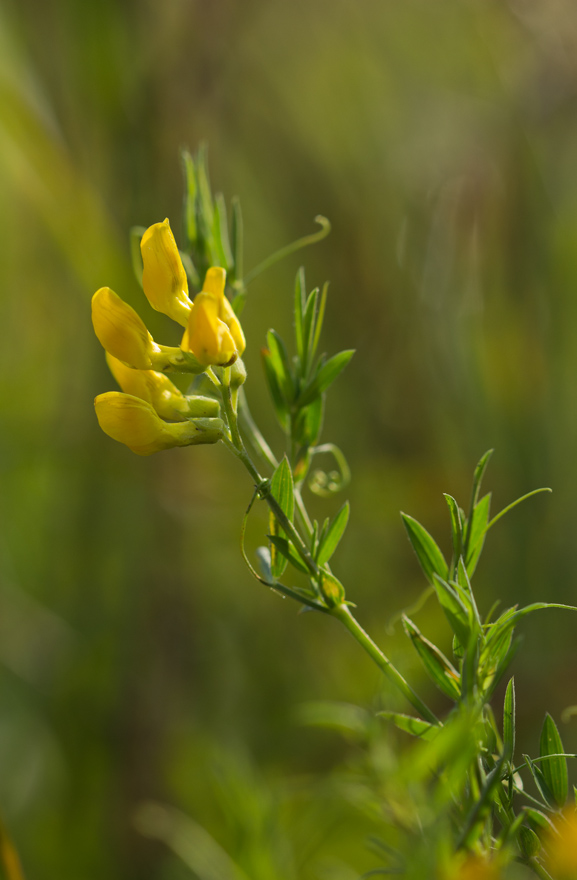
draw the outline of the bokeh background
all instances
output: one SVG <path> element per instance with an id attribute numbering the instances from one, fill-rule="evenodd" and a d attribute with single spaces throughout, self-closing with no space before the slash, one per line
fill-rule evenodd
<path id="1" fill-rule="evenodd" d="M 251 483 L 223 448 L 180 449 L 143 460 L 99 432 L 91 404 L 96 393 L 114 388 L 90 324 L 89 299 L 96 288 L 108 284 L 139 309 L 156 338 L 171 343 L 174 329 L 144 303 L 129 263 L 128 228 L 170 218 L 177 232 L 181 221 L 180 147 L 208 141 L 214 187 L 244 204 L 247 268 L 286 242 L 313 230 L 317 212 L 333 221 L 330 239 L 274 268 L 252 285 L 243 321 L 249 342 L 247 391 L 254 414 L 279 447 L 259 367 L 259 350 L 269 325 L 290 336 L 293 275 L 304 260 L 310 287 L 331 280 L 324 346 L 330 352 L 353 346 L 358 352 L 328 402 L 325 436 L 343 447 L 352 466 L 351 523 L 335 562 L 364 623 L 422 689 L 428 689 L 393 617 L 418 599 L 424 585 L 397 515 L 401 508 L 419 518 L 449 548 L 449 528 L 442 490 L 466 501 L 473 466 L 487 448 L 496 447 L 487 482 L 497 507 L 542 484 L 555 490 L 517 510 L 492 533 L 476 578 L 482 607 L 540 600 L 576 602 L 577 298 L 577 9 L 571 0 L 242 0 L 99 0 L 0 0 L 0 811 L 20 850 L 28 877 L 38 880 L 185 880 L 196 863 L 201 880 L 352 878 L 377 864 L 365 840 L 378 827 L 354 774 L 364 759 L 360 741 L 298 724 L 299 707 L 313 700 L 338 700 L 371 711 L 384 694 L 378 672 L 336 622 L 297 610 L 253 581 L 241 562 L 237 536 Z M 552 610 L 524 624 L 525 643 L 514 664 L 524 749 L 536 750 L 543 713 L 553 712 L 569 750 L 577 749 L 576 722 L 562 711 L 577 701 L 575 621 Z M 448 629 L 431 601 L 414 619 L 448 650 Z M 383 726 L 370 747 L 385 761 L 392 734 Z M 185 859 L 142 832 L 162 828 Z M 190 825 L 147 806 L 150 800 L 179 809 Z M 334 513 L 344 498 L 312 503 L 317 514 Z M 243 869 L 236 874 L 224 851 Z"/>

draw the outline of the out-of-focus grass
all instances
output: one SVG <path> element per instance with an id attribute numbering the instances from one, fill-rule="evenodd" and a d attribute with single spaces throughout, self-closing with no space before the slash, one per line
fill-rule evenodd
<path id="1" fill-rule="evenodd" d="M 326 348 L 355 347 L 358 353 L 328 404 L 327 433 L 347 451 L 353 470 L 351 525 L 337 563 L 364 622 L 381 638 L 391 615 L 416 599 L 422 586 L 397 514 L 402 507 L 449 541 L 441 490 L 465 499 L 471 468 L 486 447 L 498 447 L 489 478 L 500 504 L 538 485 L 551 485 L 556 493 L 514 513 L 493 536 L 479 574 L 487 609 L 494 599 L 575 601 L 575 506 L 577 266 L 576 81 L 577 13 L 569 0 L 350 2 L 343 0 L 161 3 L 4 0 L 0 5 L 0 359 L 0 511 L 0 806 L 23 854 L 27 875 L 39 878 L 177 878 L 190 876 L 161 844 L 146 839 L 131 824 L 139 803 L 150 799 L 173 804 L 205 826 L 218 843 L 242 853 L 242 836 L 217 788 L 234 789 L 235 770 L 212 774 L 209 753 L 252 754 L 273 793 L 282 779 L 304 779 L 311 810 L 317 785 L 355 749 L 335 736 L 294 726 L 294 707 L 307 699 L 333 698 L 372 705 L 380 677 L 332 622 L 304 616 L 254 583 L 241 566 L 236 536 L 251 486 L 220 449 L 179 450 L 141 461 L 97 432 L 92 396 L 113 386 L 90 326 L 88 306 L 93 289 L 107 283 L 138 307 L 155 335 L 168 342 L 169 324 L 143 304 L 128 263 L 127 229 L 170 216 L 177 230 L 181 199 L 177 148 L 209 140 L 212 177 L 227 194 L 240 194 L 245 211 L 248 268 L 279 245 L 309 230 L 319 211 L 334 223 L 331 239 L 305 254 L 310 286 L 331 279 Z M 548 707 L 557 714 L 572 699 L 573 621 L 555 613 L 527 627 L 527 648 L 515 662 L 520 710 L 530 732 Z M 290 333 L 290 294 L 297 258 L 255 281 L 243 319 L 248 338 L 249 398 L 259 421 L 272 428 L 259 374 L 258 351 L 268 325 Z M 351 815 L 344 804 L 323 846 L 352 871 L 367 864 L 363 836 L 374 827 L 362 819 L 345 835 Z M 398 633 L 390 637 L 389 649 L 412 676 L 418 675 Z M 426 605 L 418 625 L 442 639 L 441 617 Z M 569 725 L 562 736 L 569 751 L 575 738 Z"/>

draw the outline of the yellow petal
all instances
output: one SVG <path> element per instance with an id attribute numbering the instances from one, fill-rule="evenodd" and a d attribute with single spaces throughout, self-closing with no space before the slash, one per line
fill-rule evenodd
<path id="1" fill-rule="evenodd" d="M 227 298 L 224 295 L 219 302 L 219 316 L 224 323 L 228 326 L 230 332 L 234 340 L 239 357 L 244 353 L 246 346 L 246 342 L 240 322 Z"/>
<path id="2" fill-rule="evenodd" d="M 138 397 L 152 405 L 159 416 L 172 421 L 181 421 L 188 417 L 190 413 L 187 399 L 173 383 L 164 374 L 150 370 L 134 370 L 107 353 L 106 360 L 114 377 L 123 391 L 128 394 Z"/>
<path id="3" fill-rule="evenodd" d="M 555 831 L 551 831 L 544 841 L 547 852 L 545 865 L 550 874 L 557 880 L 573 880 L 577 875 L 577 812 L 571 807 L 557 816 L 554 821 Z"/>
<path id="4" fill-rule="evenodd" d="M 92 318 L 95 334 L 105 349 L 116 358 L 137 369 L 149 369 L 152 365 L 150 354 L 155 347 L 153 340 L 144 323 L 135 311 L 108 287 L 102 287 L 92 297 Z"/>
<path id="5" fill-rule="evenodd" d="M 220 304 L 218 295 L 207 292 L 201 292 L 195 298 L 192 310 L 189 318 L 188 327 L 183 337 L 182 346 L 185 350 L 191 351 L 202 364 L 225 366 L 232 364 L 238 355 L 234 339 L 227 326 L 219 317 Z"/>
<path id="6" fill-rule="evenodd" d="M 207 271 L 203 285 L 202 291 L 212 293 L 224 297 L 226 276 L 226 272 L 223 268 L 217 267 L 211 267 Z"/>
<path id="7" fill-rule="evenodd" d="M 186 326 L 192 304 L 189 298 L 187 278 L 168 219 L 161 223 L 156 223 L 147 229 L 141 240 L 141 250 L 143 262 L 143 286 L 145 294 L 154 309 L 167 315 L 181 325 Z"/>

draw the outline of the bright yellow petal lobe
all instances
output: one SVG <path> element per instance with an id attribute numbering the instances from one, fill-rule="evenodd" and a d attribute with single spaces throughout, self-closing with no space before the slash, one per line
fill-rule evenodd
<path id="1" fill-rule="evenodd" d="M 240 322 L 227 298 L 223 296 L 220 302 L 219 316 L 228 327 L 231 334 L 234 340 L 239 357 L 245 352 L 246 342 Z"/>
<path id="2" fill-rule="evenodd" d="M 106 360 L 114 377 L 124 392 L 130 395 L 140 398 L 150 404 L 160 417 L 173 421 L 184 421 L 190 414 L 189 407 L 187 399 L 173 383 L 164 374 L 150 370 L 134 370 L 107 353 Z"/>
<path id="3" fill-rule="evenodd" d="M 137 369 L 150 369 L 152 365 L 150 354 L 156 347 L 153 340 L 144 323 L 132 307 L 127 304 L 108 287 L 102 287 L 92 297 L 92 318 L 95 334 L 105 349 L 116 358 Z"/>
<path id="4" fill-rule="evenodd" d="M 181 346 L 185 350 L 191 351 L 202 364 L 207 365 L 227 366 L 235 362 L 238 354 L 235 342 L 226 324 L 219 317 L 220 304 L 218 296 L 210 292 L 201 292 L 195 298 L 188 324 Z"/>
<path id="5" fill-rule="evenodd" d="M 176 423 L 165 422 L 157 414 L 150 404 L 135 396 L 118 392 L 107 392 L 96 397 L 95 406 L 96 414 L 101 428 L 107 435 L 124 444 L 137 454 L 145 456 L 172 447 L 193 445 L 216 442 L 221 438 L 224 428 L 222 420 L 215 418 L 201 419 Z"/>
<path id="6" fill-rule="evenodd" d="M 189 298 L 187 278 L 168 219 L 160 223 L 156 223 L 147 229 L 141 240 L 141 250 L 143 262 L 143 277 L 142 281 L 145 295 L 154 309 L 167 315 L 177 322 L 186 327 L 192 304 Z"/>
<path id="7" fill-rule="evenodd" d="M 223 268 L 217 267 L 212 267 L 207 270 L 202 290 L 204 292 L 212 293 L 219 296 L 224 297 L 226 276 L 226 272 Z"/>
<path id="8" fill-rule="evenodd" d="M 545 865 L 549 873 L 557 880 L 575 880 L 577 876 L 577 811 L 571 808 L 554 821 L 556 831 L 549 834 L 545 842 L 547 854 Z"/>

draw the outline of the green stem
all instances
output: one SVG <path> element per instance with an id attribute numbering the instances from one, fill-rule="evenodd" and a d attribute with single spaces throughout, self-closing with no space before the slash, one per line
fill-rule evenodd
<path id="1" fill-rule="evenodd" d="M 255 422 L 248 406 L 245 393 L 242 387 L 239 394 L 239 404 L 238 417 L 241 424 L 245 429 L 255 450 L 265 464 L 270 465 L 273 469 L 277 467 L 278 463 L 273 453 L 261 432 Z"/>
<path id="2" fill-rule="evenodd" d="M 403 694 L 424 719 L 435 726 L 439 724 L 438 719 L 415 692 L 401 674 L 361 626 L 352 614 L 349 607 L 344 603 L 330 610 L 331 615 L 341 621 L 355 639 L 360 644 L 388 678 Z"/>
<path id="3" fill-rule="evenodd" d="M 529 858 L 526 863 L 533 870 L 535 874 L 543 880 L 554 880 L 551 876 L 539 862 L 534 858 Z"/>

